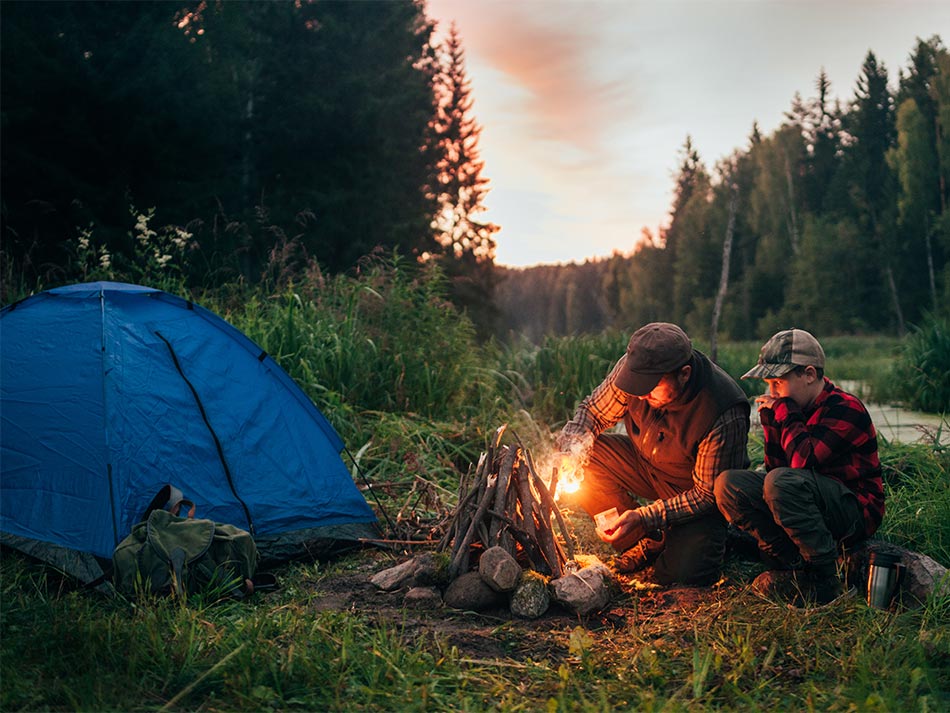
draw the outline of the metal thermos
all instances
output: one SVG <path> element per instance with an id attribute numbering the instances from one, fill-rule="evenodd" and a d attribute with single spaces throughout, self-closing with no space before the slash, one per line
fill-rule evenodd
<path id="1" fill-rule="evenodd" d="M 867 601 L 869 606 L 885 610 L 889 608 L 899 585 L 903 567 L 900 563 L 900 556 L 895 554 L 872 551 L 869 558 L 869 569 L 867 591 Z"/>

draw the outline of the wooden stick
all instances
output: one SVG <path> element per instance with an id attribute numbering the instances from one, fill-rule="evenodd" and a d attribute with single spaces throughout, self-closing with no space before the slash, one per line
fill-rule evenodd
<path id="1" fill-rule="evenodd" d="M 541 552 L 548 565 L 551 575 L 557 578 L 561 576 L 562 570 L 553 542 L 552 532 L 549 526 L 546 527 L 541 513 L 536 511 L 537 523 L 537 541 Z"/>
<path id="2" fill-rule="evenodd" d="M 460 491 L 459 502 L 442 538 L 439 543 L 438 549 L 441 551 L 447 548 L 448 544 L 456 538 L 460 529 L 458 525 L 471 500 L 478 494 L 478 488 L 473 488 L 463 497 Z M 479 471 L 483 466 L 483 461 L 485 454 L 483 453 L 479 463 Z"/>
<path id="3" fill-rule="evenodd" d="M 502 513 L 493 512 L 493 515 L 506 521 L 509 525 L 509 531 L 513 539 L 521 546 L 524 553 L 528 558 L 533 568 L 540 572 L 547 574 L 551 573 L 535 539 L 529 538 L 523 530 L 517 527 L 513 521 Z M 514 557 L 516 553 L 511 553 Z"/>
<path id="4" fill-rule="evenodd" d="M 497 484 L 497 476 L 489 475 L 487 479 L 486 490 L 480 501 L 477 509 L 465 534 L 457 548 L 449 567 L 449 574 L 453 577 L 457 575 L 463 562 L 467 563 L 469 547 L 471 544 L 478 525 L 488 508 Z"/>
<path id="5" fill-rule="evenodd" d="M 572 544 L 567 527 L 559 508 L 554 500 L 552 493 L 549 491 L 535 471 L 530 453 L 527 453 L 529 467 L 529 471 L 533 477 L 543 501 L 549 502 L 565 540 L 568 558 L 573 560 L 575 556 Z"/>
<path id="6" fill-rule="evenodd" d="M 507 496 L 511 476 L 514 464 L 518 456 L 518 449 L 509 449 L 502 459 L 498 475 L 498 482 L 495 494 L 494 505 L 495 511 L 503 510 Z M 492 522 L 489 532 L 489 537 L 487 542 L 485 542 L 486 548 L 495 545 L 503 523 L 495 518 Z"/>
<path id="7" fill-rule="evenodd" d="M 387 539 L 361 538 L 357 538 L 357 541 L 363 543 L 397 544 L 414 545 L 431 545 L 436 543 L 436 540 L 409 540 Z"/>
<path id="8" fill-rule="evenodd" d="M 525 532 L 534 539 L 535 535 L 534 517 L 535 499 L 533 496 L 529 475 L 527 471 L 525 460 L 519 460 L 518 465 L 518 470 L 519 478 L 518 482 L 523 521 Z"/>

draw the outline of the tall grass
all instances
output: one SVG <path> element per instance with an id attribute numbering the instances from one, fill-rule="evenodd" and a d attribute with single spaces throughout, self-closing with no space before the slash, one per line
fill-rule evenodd
<path id="1" fill-rule="evenodd" d="M 903 345 L 899 360 L 893 372 L 898 385 L 897 396 L 913 408 L 925 411 L 946 414 L 950 413 L 950 317 L 931 314 L 925 316 L 920 325 L 914 326 L 910 335 Z"/>
<path id="2" fill-rule="evenodd" d="M 606 333 L 601 335 L 578 337 L 547 337 L 536 347 L 525 341 L 517 342 L 500 350 L 497 356 L 498 386 L 503 393 L 509 393 L 511 402 L 523 406 L 555 428 L 570 419 L 578 403 L 602 381 L 616 362 L 625 352 L 628 334 Z"/>
<path id="3" fill-rule="evenodd" d="M 950 567 L 950 448 L 936 444 L 929 445 L 910 445 L 894 443 L 882 448 L 880 452 L 885 479 L 886 514 L 880 533 L 886 539 L 927 554 L 945 565 Z"/>
<path id="4" fill-rule="evenodd" d="M 472 378 L 479 365 L 479 356 L 472 347 L 475 332 L 469 320 L 455 311 L 445 298 L 441 276 L 434 267 L 418 267 L 397 258 L 391 261 L 375 261 L 366 264 L 358 277 L 343 275 L 290 285 L 273 296 L 252 295 L 242 306 L 224 315 L 270 353 L 311 395 L 318 399 L 333 398 L 353 409 L 411 413 L 434 419 L 471 411 L 477 380 Z"/>

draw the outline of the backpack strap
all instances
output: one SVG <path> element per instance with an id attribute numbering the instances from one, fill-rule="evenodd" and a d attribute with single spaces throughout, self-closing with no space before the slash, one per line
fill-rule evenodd
<path id="1" fill-rule="evenodd" d="M 139 522 L 147 520 L 149 516 L 154 510 L 165 509 L 175 516 L 178 516 L 183 503 L 189 506 L 187 517 L 194 518 L 196 507 L 192 501 L 185 499 L 181 490 L 170 484 L 166 484 L 157 493 L 147 507 L 145 513 L 139 518 Z"/>
<path id="2" fill-rule="evenodd" d="M 182 498 L 169 508 L 169 512 L 173 515 L 181 517 L 186 517 L 190 519 L 194 518 L 196 510 L 195 504 L 190 500 Z M 185 516 L 180 515 L 180 508 L 186 504 L 190 506 Z"/>

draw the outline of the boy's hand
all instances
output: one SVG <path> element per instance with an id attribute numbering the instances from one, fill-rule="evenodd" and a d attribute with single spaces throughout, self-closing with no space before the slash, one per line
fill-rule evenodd
<path id="1" fill-rule="evenodd" d="M 759 413 L 763 410 L 774 410 L 775 405 L 778 403 L 779 399 L 767 394 L 764 394 L 756 397 L 755 402 L 758 406 L 757 406 Z"/>

